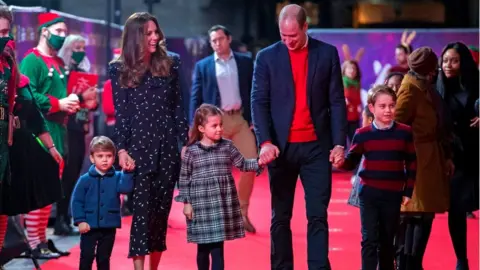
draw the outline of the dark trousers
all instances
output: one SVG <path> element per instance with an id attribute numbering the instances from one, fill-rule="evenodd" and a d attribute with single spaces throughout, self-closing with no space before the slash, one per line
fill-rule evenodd
<path id="1" fill-rule="evenodd" d="M 269 176 L 271 196 L 272 217 L 270 230 L 271 238 L 271 269 L 280 270 L 289 270 L 294 269 L 293 264 L 292 235 L 290 223 L 292 216 L 296 183 L 299 175 L 305 192 L 307 223 L 307 246 L 308 270 L 331 269 L 328 257 L 329 239 L 327 216 L 327 210 L 331 195 L 331 165 L 329 161 L 329 155 L 330 149 L 322 149 L 317 141 L 305 143 L 288 143 L 285 149 L 276 160 L 269 165 Z"/>
<path id="2" fill-rule="evenodd" d="M 362 186 L 359 194 L 360 204 L 361 227 L 362 237 L 361 246 L 362 266 L 362 270 L 377 270 L 377 264 L 379 270 L 393 270 L 395 253 L 394 244 L 394 237 L 397 231 L 400 213 L 400 207 L 402 196 L 400 192 L 392 192 L 380 190 L 366 186 Z"/>
<path id="3" fill-rule="evenodd" d="M 197 262 L 198 270 L 210 270 L 210 255 L 212 260 L 212 270 L 224 270 L 224 242 L 217 242 L 219 243 L 198 244 L 197 251 Z"/>
<path id="4" fill-rule="evenodd" d="M 62 222 L 70 223 L 69 209 L 71 197 L 73 190 L 78 179 L 81 171 L 85 156 L 85 133 L 81 131 L 72 131 L 68 130 L 68 155 L 62 177 L 62 185 L 64 194 L 64 198 L 57 203 L 56 217 L 58 221 Z"/>
<path id="5" fill-rule="evenodd" d="M 80 244 L 81 253 L 80 254 L 80 270 L 91 270 L 93 263 L 94 259 L 96 259 L 97 267 L 98 270 L 110 270 L 110 258 L 112 253 L 113 247 L 115 241 L 116 229 L 114 228 L 103 228 L 101 229 L 92 229 L 88 232 L 81 235 Z"/>

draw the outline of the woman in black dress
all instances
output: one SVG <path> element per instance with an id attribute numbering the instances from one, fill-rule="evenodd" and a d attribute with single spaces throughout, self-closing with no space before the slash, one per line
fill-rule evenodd
<path id="1" fill-rule="evenodd" d="M 451 192 L 450 207 L 448 219 L 450 233 L 457 259 L 456 270 L 468 270 L 467 249 L 467 230 L 466 213 L 479 210 L 479 173 L 478 169 L 479 159 L 479 117 L 476 102 L 479 97 L 479 71 L 467 46 L 460 42 L 456 42 L 447 45 L 444 49 L 441 56 L 441 70 L 437 82 L 437 89 L 443 97 L 450 114 L 453 125 L 453 160 L 455 167 L 455 171 L 451 180 Z"/>
<path id="2" fill-rule="evenodd" d="M 126 22 L 122 38 L 122 52 L 120 58 L 110 64 L 109 73 L 112 85 L 116 115 L 115 131 L 119 162 L 122 168 L 128 170 L 135 167 L 135 186 L 133 196 L 133 217 L 130 240 L 129 257 L 134 259 L 134 269 L 139 270 L 144 269 L 144 257 L 150 254 L 150 269 L 157 269 L 162 252 L 166 250 L 166 241 L 167 221 L 171 207 L 174 188 L 179 176 L 180 164 L 180 155 L 178 145 L 178 139 L 186 146 L 188 126 L 184 113 L 178 77 L 180 62 L 179 56 L 169 56 L 164 48 L 158 45 L 164 36 L 155 17 L 147 13 L 142 12 L 131 15 Z"/>

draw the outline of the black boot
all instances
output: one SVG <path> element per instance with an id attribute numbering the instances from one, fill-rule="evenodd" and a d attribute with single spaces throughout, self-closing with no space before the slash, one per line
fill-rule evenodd
<path id="1" fill-rule="evenodd" d="M 54 235 L 63 236 L 76 236 L 81 234 L 76 230 L 70 226 L 66 219 L 62 216 L 57 216 L 54 229 Z"/>

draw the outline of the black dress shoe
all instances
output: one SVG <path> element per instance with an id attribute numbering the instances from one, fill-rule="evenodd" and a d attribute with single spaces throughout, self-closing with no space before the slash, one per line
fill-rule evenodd
<path id="1" fill-rule="evenodd" d="M 48 249 L 53 252 L 59 254 L 61 256 L 69 256 L 70 254 L 70 252 L 68 251 L 61 251 L 57 248 L 52 240 L 48 240 L 47 245 L 48 245 Z"/>
<path id="2" fill-rule="evenodd" d="M 45 243 L 41 243 L 34 249 L 31 252 L 32 257 L 34 258 L 43 260 L 56 259 L 60 258 L 62 256 L 58 253 L 54 252 L 47 247 L 49 246 Z"/>

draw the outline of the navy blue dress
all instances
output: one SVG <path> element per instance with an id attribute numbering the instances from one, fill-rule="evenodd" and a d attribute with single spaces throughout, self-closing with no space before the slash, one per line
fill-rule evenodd
<path id="1" fill-rule="evenodd" d="M 121 88 L 119 81 L 121 63 L 114 63 L 110 65 L 109 74 L 111 80 L 114 100 L 116 121 L 115 130 L 115 139 L 118 149 L 125 149 L 135 161 L 136 168 L 134 175 L 135 186 L 133 193 L 133 216 L 130 240 L 129 257 L 144 256 L 154 252 L 160 252 L 166 250 L 166 237 L 168 216 L 171 208 L 174 188 L 179 176 L 181 160 L 178 145 L 178 139 L 185 145 L 187 140 L 188 126 L 183 108 L 182 94 L 180 90 L 178 77 L 180 65 L 180 58 L 174 55 L 170 75 L 166 77 L 155 77 L 147 73 L 138 87 L 134 88 Z"/>

